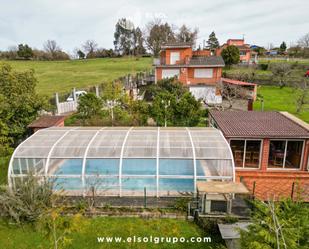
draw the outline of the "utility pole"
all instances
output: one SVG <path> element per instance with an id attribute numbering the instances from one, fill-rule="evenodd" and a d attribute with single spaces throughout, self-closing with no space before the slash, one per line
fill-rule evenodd
<path id="1" fill-rule="evenodd" d="M 170 105 L 170 100 L 168 100 L 167 104 L 165 100 L 162 100 L 162 104 L 166 104 L 164 106 L 165 111 L 164 114 L 165 119 L 164 117 L 165 121 L 164 122 L 164 127 L 167 127 L 167 109 Z"/>

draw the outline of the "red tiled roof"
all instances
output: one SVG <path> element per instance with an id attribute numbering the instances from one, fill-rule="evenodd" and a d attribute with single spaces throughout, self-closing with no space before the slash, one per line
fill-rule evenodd
<path id="1" fill-rule="evenodd" d="M 247 82 L 236 80 L 226 78 L 222 78 L 222 81 L 230 84 L 239 85 L 244 85 L 253 86 L 258 85 L 253 83 Z"/>
<path id="2" fill-rule="evenodd" d="M 211 110 L 210 114 L 215 121 L 218 127 L 223 133 L 227 137 L 241 137 L 268 138 L 309 138 L 309 130 L 305 128 L 278 112 L 270 111 L 272 112 L 248 111 L 217 111 Z"/>
<path id="3" fill-rule="evenodd" d="M 27 126 L 30 128 L 46 128 L 50 127 L 55 126 L 64 121 L 65 117 L 66 116 L 49 116 L 45 115 L 47 116 L 42 116 L 38 118 L 38 119 L 34 121 L 29 125 Z"/>

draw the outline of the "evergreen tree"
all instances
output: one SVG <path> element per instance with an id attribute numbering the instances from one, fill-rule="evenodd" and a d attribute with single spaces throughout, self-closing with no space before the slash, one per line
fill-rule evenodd
<path id="1" fill-rule="evenodd" d="M 280 46 L 280 50 L 281 52 L 285 52 L 287 48 L 287 46 L 285 42 L 283 41 Z"/>
<path id="2" fill-rule="evenodd" d="M 229 67 L 234 64 L 240 63 L 239 62 L 240 57 L 239 50 L 236 46 L 232 45 L 222 50 L 222 51 L 221 55 L 226 65 Z"/>
<path id="3" fill-rule="evenodd" d="M 207 42 L 208 45 L 211 50 L 218 48 L 219 48 L 220 44 L 219 46 L 218 38 L 217 40 L 214 30 L 209 36 L 209 38 Z"/>

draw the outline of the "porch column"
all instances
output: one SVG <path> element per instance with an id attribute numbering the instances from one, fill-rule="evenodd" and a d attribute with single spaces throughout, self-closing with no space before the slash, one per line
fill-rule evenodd
<path id="1" fill-rule="evenodd" d="M 261 169 L 259 170 L 263 171 L 266 171 L 268 166 L 269 155 L 270 141 L 269 139 L 264 139 L 263 142 L 262 146 L 261 165 Z"/>

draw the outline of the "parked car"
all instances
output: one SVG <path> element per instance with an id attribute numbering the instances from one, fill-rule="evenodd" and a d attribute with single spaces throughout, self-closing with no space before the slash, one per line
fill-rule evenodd
<path id="1" fill-rule="evenodd" d="M 88 93 L 85 91 L 77 91 L 75 92 L 76 98 L 77 100 L 79 97 L 84 95 Z M 69 102 L 74 101 L 73 94 L 72 92 L 69 97 L 68 97 L 66 101 Z"/>
<path id="2" fill-rule="evenodd" d="M 309 71 L 308 69 L 305 75 L 305 77 L 309 77 Z"/>

